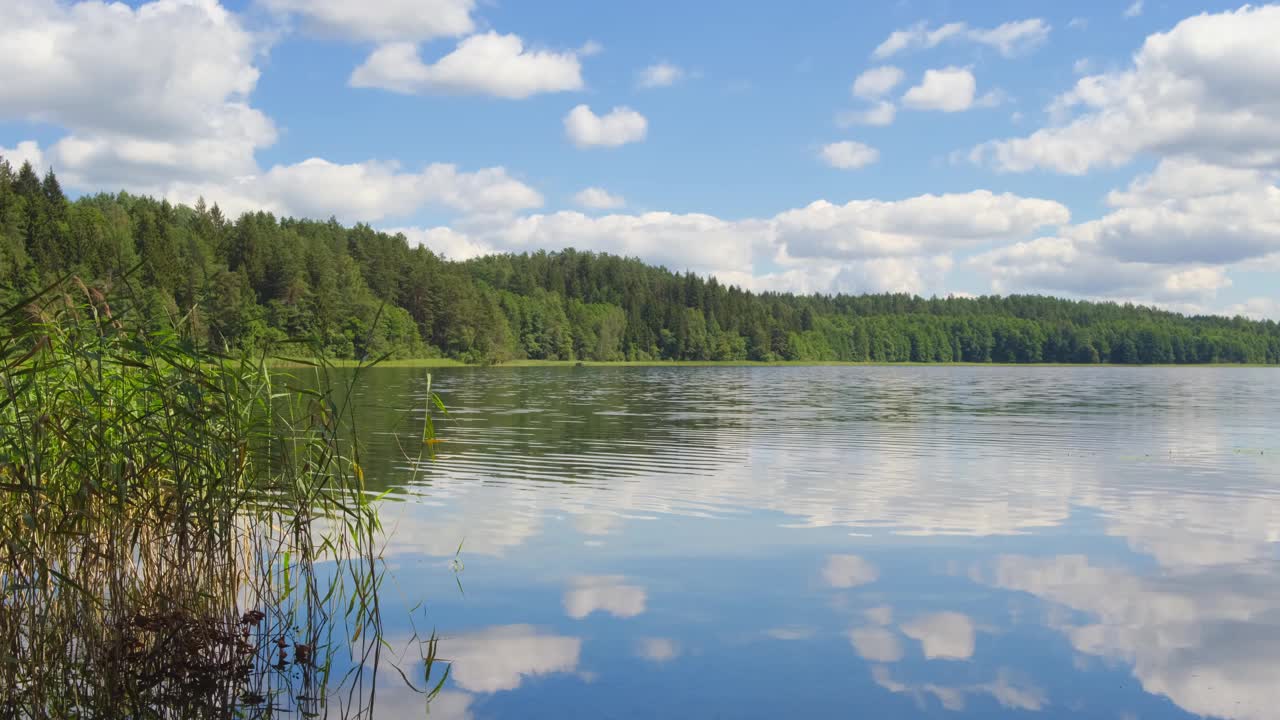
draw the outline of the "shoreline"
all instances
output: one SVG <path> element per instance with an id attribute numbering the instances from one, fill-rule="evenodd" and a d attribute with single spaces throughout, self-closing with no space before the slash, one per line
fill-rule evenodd
<path id="1" fill-rule="evenodd" d="M 623 361 L 519 360 L 495 364 L 470 364 L 447 358 L 386 359 L 373 367 L 398 368 L 466 368 L 499 370 L 504 369 L 561 367 L 565 368 L 584 367 L 650 368 L 655 367 L 940 367 L 983 367 L 996 368 L 1019 367 L 1066 368 L 1280 368 L 1280 365 L 1255 363 L 1135 364 L 1092 363 L 918 362 L 800 361 L 700 361 L 678 360 Z M 270 359 L 268 365 L 274 368 L 296 368 L 307 367 L 305 363 L 281 359 Z M 326 364 L 336 368 L 352 368 L 361 366 L 361 361 L 347 360 L 328 360 Z"/>

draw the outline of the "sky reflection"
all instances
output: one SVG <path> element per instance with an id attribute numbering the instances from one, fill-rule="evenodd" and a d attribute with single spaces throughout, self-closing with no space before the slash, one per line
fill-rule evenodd
<path id="1" fill-rule="evenodd" d="M 377 370 L 364 393 L 380 410 L 365 421 L 379 465 L 369 474 L 394 488 L 388 556 L 406 607 L 425 599 L 430 621 L 444 636 L 440 652 L 455 662 L 443 717 L 679 717 L 880 716 L 1181 718 L 1202 715 L 1255 720 L 1280 707 L 1280 559 L 1280 449 L 1271 429 L 1280 425 L 1280 375 L 1266 370 L 1006 368 L 657 369 L 438 371 L 435 382 L 460 420 L 442 430 L 447 450 L 413 485 L 396 484 L 412 467 L 395 453 L 394 432 L 411 437 L 423 379 L 412 371 Z M 466 562 L 461 594 L 447 565 L 461 541 Z"/>

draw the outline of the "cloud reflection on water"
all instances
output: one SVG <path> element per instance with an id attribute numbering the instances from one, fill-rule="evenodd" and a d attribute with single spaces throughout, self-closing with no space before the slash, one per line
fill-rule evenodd
<path id="1" fill-rule="evenodd" d="M 486 386 L 495 376 L 472 374 L 450 386 L 452 405 L 473 403 L 474 415 L 451 431 L 450 456 L 429 467 L 430 485 L 415 489 L 440 507 L 405 506 L 405 533 L 391 540 L 394 552 L 449 558 L 464 535 L 468 554 L 519 561 L 527 553 L 561 552 L 570 537 L 581 554 L 560 558 L 563 614 L 576 621 L 595 613 L 666 624 L 642 631 L 679 647 L 682 635 L 731 620 L 716 613 L 768 597 L 776 581 L 775 554 L 806 559 L 807 580 L 791 580 L 795 596 L 814 591 L 803 582 L 849 591 L 834 606 L 821 601 L 757 620 L 755 638 L 791 641 L 781 650 L 796 662 L 833 637 L 871 664 L 878 687 L 960 710 L 987 696 L 1006 709 L 1047 708 L 1048 692 L 1003 669 L 1009 658 L 992 655 L 986 629 L 1017 635 L 1032 621 L 1052 630 L 1065 646 L 1036 648 L 1045 658 L 1064 651 L 1105 660 L 1188 712 L 1244 720 L 1262 720 L 1279 707 L 1280 569 L 1275 559 L 1280 530 L 1279 454 L 1239 450 L 1273 447 L 1278 413 L 1259 399 L 1274 396 L 1275 377 L 1246 370 L 991 368 L 720 369 L 700 375 L 658 370 L 596 375 L 586 385 L 553 373 L 503 373 L 504 388 Z M 622 575 L 572 574 L 600 566 L 631 573 L 628 563 L 643 564 L 646 578 L 662 573 L 671 605 L 701 579 L 673 565 L 692 556 L 752 576 L 739 598 L 698 595 L 680 616 L 651 617 L 648 590 Z M 981 613 L 942 601 L 908 604 L 941 578 L 985 592 Z M 889 564 L 879 558 L 891 550 L 899 560 L 949 553 L 977 559 L 972 578 L 927 563 Z M 991 679 L 969 684 L 931 682 L 927 675 L 964 660 Z M 820 531 L 828 527 L 858 528 L 860 538 L 836 543 Z M 533 416 L 500 416 L 500 407 L 524 402 L 542 409 Z M 702 517 L 699 536 L 672 541 L 665 532 L 693 524 Z M 643 641 L 631 637 L 624 652 L 645 656 Z M 607 537 L 609 544 L 581 549 L 581 540 Z M 474 687 L 509 685 L 509 673 Z"/>

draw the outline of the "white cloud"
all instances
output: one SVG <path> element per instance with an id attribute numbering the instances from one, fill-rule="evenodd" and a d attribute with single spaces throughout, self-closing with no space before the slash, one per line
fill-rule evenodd
<path id="1" fill-rule="evenodd" d="M 1280 172 L 1206 164 L 1184 156 L 1162 160 L 1153 171 L 1134 178 L 1125 189 L 1110 192 L 1106 199 L 1111 211 L 1097 219 L 1062 229 L 1061 236 L 1040 238 L 994 249 L 970 259 L 970 264 L 991 278 L 994 291 L 1035 291 L 1130 299 L 1176 307 L 1186 304 L 1203 305 L 1232 284 L 1228 268 L 1280 253 L 1280 190 L 1275 183 Z"/>
<path id="2" fill-rule="evenodd" d="M 951 256 L 943 254 L 892 258 L 875 258 L 844 264 L 832 279 L 832 286 L 848 292 L 866 292 L 870 293 L 903 292 L 914 294 L 929 294 L 929 289 L 941 287 L 953 265 Z"/>
<path id="3" fill-rule="evenodd" d="M 475 24 L 471 15 L 475 7 L 475 0 L 366 0 L 356 3 L 345 0 L 260 0 L 264 6 L 276 13 L 299 15 L 310 29 L 321 34 L 359 41 L 423 41 L 439 37 L 463 35 L 473 31 Z"/>
<path id="4" fill-rule="evenodd" d="M 974 101 L 973 107 L 986 108 L 990 108 L 997 107 L 1005 103 L 1009 99 L 1006 93 L 1002 90 L 998 88 L 985 93 Z"/>
<path id="5" fill-rule="evenodd" d="M 1035 18 L 1018 21 L 1011 21 L 990 29 L 972 28 L 962 22 L 949 23 L 931 30 L 926 23 L 921 22 L 907 29 L 894 31 L 873 52 L 873 57 L 882 59 L 908 49 L 924 49 L 936 47 L 944 41 L 961 39 L 994 48 L 1004 57 L 1013 57 L 1031 51 L 1046 40 L 1050 32 L 1050 26 L 1041 19 Z"/>
<path id="6" fill-rule="evenodd" d="M 950 23 L 933 30 L 929 29 L 926 23 L 922 22 L 906 29 L 894 31 L 878 46 L 873 51 L 872 56 L 880 59 L 888 57 L 904 50 L 916 48 L 931 48 L 950 38 L 964 36 L 968 26 L 964 23 Z"/>
<path id="7" fill-rule="evenodd" d="M 875 163 L 879 158 L 879 151 L 874 148 L 859 142 L 851 141 L 842 141 L 825 145 L 820 152 L 821 159 L 831 167 L 843 169 L 857 169 Z"/>
<path id="8" fill-rule="evenodd" d="M 21 141 L 13 148 L 0 147 L 0 158 L 8 162 L 15 171 L 28 161 L 34 168 L 39 169 L 46 167 L 43 158 L 43 153 L 36 141 Z"/>
<path id="9" fill-rule="evenodd" d="M 1256 72 L 1256 68 L 1280 66 L 1280 46 L 1273 41 L 1280 33 L 1280 4 L 1188 17 L 1169 31 L 1148 36 L 1129 69 L 1080 78 L 1073 89 L 1057 98 L 1050 107 L 1056 123 L 1027 136 L 985 143 L 972 150 L 971 157 L 1003 171 L 1020 172 L 1040 167 L 1071 174 L 1082 174 L 1093 168 L 1123 166 L 1144 153 L 1164 157 L 1182 156 L 1202 163 L 1231 167 L 1280 169 L 1280 75 Z"/>
<path id="10" fill-rule="evenodd" d="M 642 141 L 647 135 L 647 121 L 643 115 L 625 106 L 616 107 L 603 116 L 597 116 L 586 104 L 575 106 L 565 117 L 564 124 L 567 136 L 578 148 L 601 147 L 615 147 L 630 143 Z"/>
<path id="11" fill-rule="evenodd" d="M 1096 243 L 1103 254 L 1128 261 L 1162 263 L 1231 263 L 1280 252 L 1280 189 L 1275 183 L 1280 173 L 1209 165 L 1186 159 L 1163 160 L 1153 172 L 1134 179 L 1127 190 L 1109 193 L 1107 200 L 1114 210 L 1099 220 L 1081 225 L 1079 235 Z"/>
<path id="12" fill-rule="evenodd" d="M 899 84 L 905 75 L 900 68 L 886 65 L 866 70 L 856 78 L 851 88 L 853 96 L 868 99 L 879 98 L 886 94 Z"/>
<path id="13" fill-rule="evenodd" d="M 903 633 L 920 642 L 926 659 L 968 660 L 973 654 L 975 642 L 975 630 L 972 620 L 963 614 L 955 612 L 941 612 L 918 618 L 902 626 Z"/>
<path id="14" fill-rule="evenodd" d="M 895 105 L 889 101 L 879 101 L 869 109 L 862 111 L 848 111 L 838 114 L 836 120 L 837 125 L 841 127 L 848 127 L 852 125 L 887 126 L 892 124 L 896 115 Z"/>
<path id="15" fill-rule="evenodd" d="M 886 293 L 930 294 L 932 288 L 941 287 L 953 264 L 949 255 L 921 255 L 899 257 L 881 257 L 865 259 L 780 258 L 780 262 L 788 269 L 756 275 L 727 272 L 716 273 L 721 280 L 757 292 L 834 293 Z"/>
<path id="16" fill-rule="evenodd" d="M 1140 16 L 1143 12 L 1144 8 L 1144 0 L 1135 0 L 1124 10 L 1124 17 L 1129 18 Z"/>
<path id="17" fill-rule="evenodd" d="M 909 89 L 902 98 L 904 106 L 920 110 L 937 110 L 947 112 L 955 112 L 967 110 L 973 105 L 976 88 L 976 81 L 972 73 L 968 69 L 956 67 L 949 67 L 941 69 L 927 69 L 920 84 Z"/>
<path id="18" fill-rule="evenodd" d="M 405 227 L 386 228 L 387 232 L 404 234 L 412 246 L 423 246 L 451 260 L 460 261 L 497 252 L 495 248 L 475 240 L 463 233 L 448 227 L 421 228 Z"/>
<path id="19" fill-rule="evenodd" d="M 653 637 L 651 638 L 644 638 L 638 643 L 637 654 L 643 659 L 656 663 L 664 663 L 679 657 L 681 650 L 679 644 L 670 638 Z"/>
<path id="20" fill-rule="evenodd" d="M 599 187 L 587 187 L 574 195 L 574 202 L 580 206 L 592 209 L 617 209 L 625 206 L 625 200 L 620 196 L 612 194 Z"/>
<path id="21" fill-rule="evenodd" d="M 834 588 L 849 588 L 870 583 L 878 579 L 879 573 L 875 565 L 856 555 L 843 554 L 829 555 L 823 571 L 823 577 L 828 585 Z"/>
<path id="22" fill-rule="evenodd" d="M 646 605 L 646 591 L 638 586 L 625 584 L 626 578 L 621 576 L 580 576 L 572 579 L 570 589 L 564 594 L 563 605 L 568 616 L 575 619 L 581 619 L 597 611 L 602 611 L 620 618 L 629 618 L 643 613 Z"/>
<path id="23" fill-rule="evenodd" d="M 450 677 L 456 686 L 469 692 L 488 693 L 519 688 L 525 677 L 572 672 L 578 667 L 581 645 L 580 638 L 549 634 L 527 625 L 506 625 L 450 637 L 440 641 L 440 656 L 450 660 Z"/>
<path id="24" fill-rule="evenodd" d="M 859 656 L 871 662 L 895 662 L 901 659 L 903 655 L 903 650 L 897 636 L 892 632 L 882 627 L 869 626 L 853 629 L 849 634 L 850 640 Z"/>
<path id="25" fill-rule="evenodd" d="M 1201 303 L 1214 297 L 1218 290 L 1232 283 L 1221 268 L 1198 266 L 1175 266 L 1120 261 L 1100 253 L 1096 245 L 1088 241 L 1063 237 L 1044 237 L 999 248 L 975 256 L 968 261 L 969 266 L 990 277 L 992 290 L 1001 293 L 1030 291 L 1107 298 L 1125 301 L 1135 300 L 1155 304 Z"/>
<path id="26" fill-rule="evenodd" d="M 1224 314 L 1231 316 L 1242 316 L 1258 320 L 1268 319 L 1280 322 L 1280 299 L 1272 297 L 1256 297 L 1248 299 L 1241 303 L 1234 304 L 1224 309 Z"/>
<path id="27" fill-rule="evenodd" d="M 1070 217 L 1066 208 L 1057 202 L 982 191 L 961 194 L 925 195 L 895 201 L 857 200 L 841 205 L 820 201 L 770 217 L 727 220 L 710 215 L 656 212 L 594 216 L 571 211 L 492 219 L 469 219 L 450 227 L 426 230 L 402 229 L 412 240 L 439 238 L 460 257 L 486 252 L 521 252 L 541 248 L 574 248 L 643 258 L 679 271 L 689 270 L 755 290 L 811 292 L 862 291 L 943 292 L 942 282 L 952 267 L 951 252 L 1031 237 L 1037 228 L 1066 224 Z"/>
<path id="28" fill-rule="evenodd" d="M 787 211 L 776 216 L 777 237 L 791 257 L 864 258 L 914 255 L 970 245 L 986 241 L 1009 240 L 1027 236 L 1037 228 L 1066 223 L 1070 216 L 1068 210 L 1059 203 L 1007 194 L 996 195 L 986 190 L 960 194 L 924 195 L 899 201 L 858 200 L 839 206 L 820 200 L 802 209 Z"/>
<path id="29" fill-rule="evenodd" d="M 1165 277 L 1163 281 L 1163 289 L 1173 295 L 1213 293 L 1222 288 L 1228 287 L 1233 283 L 1222 268 L 1214 267 L 1201 267 L 1174 272 Z"/>
<path id="30" fill-rule="evenodd" d="M 523 99 L 536 94 L 577 90 L 583 87 L 580 62 L 575 51 L 528 50 L 518 35 L 489 32 L 466 37 L 453 51 L 431 64 L 423 63 L 414 44 L 406 42 L 391 42 L 378 47 L 350 76 L 349 82 L 352 87 L 378 88 L 406 94 L 432 93 L 484 94 L 507 99 Z"/>
<path id="31" fill-rule="evenodd" d="M 538 207 L 544 202 L 542 196 L 531 187 L 513 178 L 501 166 L 462 173 L 455 165 L 438 163 L 427 166 L 420 172 L 402 172 L 396 163 L 369 162 L 339 165 L 317 157 L 292 165 L 277 165 L 261 175 L 244 178 L 221 185 L 175 183 L 165 194 L 173 200 L 190 202 L 199 195 L 233 213 L 253 209 L 267 209 L 278 213 L 313 218 L 336 216 L 347 222 L 370 222 L 409 215 L 425 206 L 441 206 L 469 214 L 506 213 Z"/>
<path id="32" fill-rule="evenodd" d="M 1043 20 L 1036 18 L 1019 21 L 1008 22 L 991 29 L 974 29 L 969 31 L 969 38 L 975 42 L 995 48 L 1004 57 L 1012 57 L 1028 52 L 1043 43 L 1049 35 L 1050 27 Z"/>
<path id="33" fill-rule="evenodd" d="M 671 86 L 684 78 L 686 73 L 681 67 L 667 62 L 661 62 L 648 66 L 639 72 L 637 78 L 637 85 L 642 88 L 657 88 Z"/>
<path id="34" fill-rule="evenodd" d="M 467 228 L 473 240 L 496 249 L 520 252 L 540 248 L 562 248 L 566 247 L 638 257 L 681 270 L 690 269 L 701 272 L 728 270 L 750 271 L 756 250 L 767 250 L 770 238 L 768 224 L 758 221 L 726 221 L 709 215 L 656 212 L 637 214 L 611 214 L 595 217 L 572 211 L 562 211 L 558 213 L 529 215 L 494 224 L 487 223 Z"/>
<path id="35" fill-rule="evenodd" d="M 45 161 L 56 166 L 65 184 L 76 187 L 131 186 L 179 177 L 229 177 L 254 171 L 254 150 L 274 143 L 276 133 L 271 120 L 247 104 L 260 74 L 254 63 L 258 49 L 256 38 L 242 27 L 237 17 L 212 0 L 159 0 L 133 8 L 119 3 L 109 5 L 92 0 L 68 5 L 47 0 L 0 4 L 0 112 L 0 118 L 49 123 L 66 129 L 68 134 L 43 151 Z"/>

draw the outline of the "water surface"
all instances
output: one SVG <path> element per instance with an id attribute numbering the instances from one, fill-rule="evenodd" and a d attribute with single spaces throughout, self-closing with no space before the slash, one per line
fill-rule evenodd
<path id="1" fill-rule="evenodd" d="M 426 370 L 374 369 L 358 382 L 368 478 L 392 492 L 386 612 L 394 642 L 410 636 L 409 608 L 419 630 L 441 632 L 440 654 L 455 662 L 446 692 L 433 704 L 431 718 L 637 718 L 920 717 L 1273 718 L 1280 703 L 1280 372 L 1264 369 L 993 367 L 707 367 L 433 369 L 434 384 L 454 413 L 436 462 L 411 462 L 421 432 Z M 379 690 L 380 717 L 421 714 L 420 700 L 410 692 Z M 449 568 L 461 543 L 462 572 Z"/>

